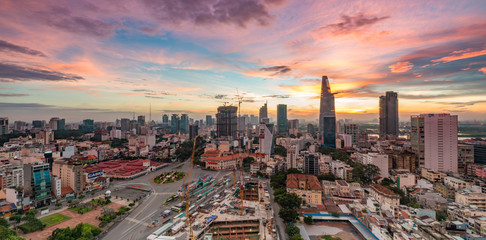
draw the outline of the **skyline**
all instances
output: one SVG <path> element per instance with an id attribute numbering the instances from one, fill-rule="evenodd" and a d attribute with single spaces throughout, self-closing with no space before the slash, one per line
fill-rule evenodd
<path id="1" fill-rule="evenodd" d="M 49 1 L 40 3 L 25 1 L 2 1 L 0 19 L 4 23 L 0 28 L 0 111 L 12 121 L 42 119 L 58 116 L 71 122 L 88 118 L 103 121 L 119 118 L 131 118 L 133 111 L 138 115 L 148 115 L 150 103 L 152 107 L 152 119 L 161 120 L 162 114 L 187 113 L 199 120 L 208 114 L 214 115 L 218 106 L 226 102 L 236 103 L 237 88 L 243 97 L 242 114 L 258 115 L 258 110 L 267 100 L 269 116 L 276 120 L 276 104 L 287 104 L 289 119 L 305 119 L 311 121 L 318 120 L 321 76 L 328 75 L 335 97 L 336 117 L 369 120 L 378 118 L 379 97 L 387 91 L 398 92 L 401 121 L 411 121 L 409 116 L 424 113 L 448 113 L 459 115 L 459 120 L 486 120 L 486 18 L 483 13 L 486 9 L 484 1 L 434 1 L 430 2 L 348 1 L 307 2 L 276 0 L 217 1 L 208 0 L 193 2 L 142 2 L 117 1 L 117 3 L 88 1 Z"/>

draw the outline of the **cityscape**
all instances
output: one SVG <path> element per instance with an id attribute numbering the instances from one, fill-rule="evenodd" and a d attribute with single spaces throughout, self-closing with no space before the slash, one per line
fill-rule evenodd
<path id="1" fill-rule="evenodd" d="M 130 1 L 51 1 L 41 2 L 0 0 L 0 233 L 0 239 L 79 240 L 228 240 L 477 240 L 486 239 L 486 6 L 485 1 L 307 1 L 276 0 Z"/>

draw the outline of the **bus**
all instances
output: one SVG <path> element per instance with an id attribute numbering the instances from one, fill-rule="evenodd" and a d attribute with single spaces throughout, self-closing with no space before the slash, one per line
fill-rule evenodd
<path id="1" fill-rule="evenodd" d="M 185 204 L 186 203 L 183 202 L 179 203 L 171 208 L 171 210 L 178 212 L 180 212 L 184 210 L 185 210 Z"/>

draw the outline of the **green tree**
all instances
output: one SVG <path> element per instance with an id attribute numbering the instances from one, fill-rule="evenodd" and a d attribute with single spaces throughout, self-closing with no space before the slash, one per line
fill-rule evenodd
<path id="1" fill-rule="evenodd" d="M 255 159 L 252 157 L 247 157 L 243 159 L 243 168 L 245 172 L 249 172 L 250 170 L 250 166 L 254 161 L 255 163 Z"/>
<path id="2" fill-rule="evenodd" d="M 3 226 L 7 228 L 9 227 L 9 223 L 8 222 L 5 218 L 0 218 L 0 226 Z"/>
<path id="3" fill-rule="evenodd" d="M 303 240 L 302 236 L 299 234 L 295 234 L 297 235 L 294 235 L 290 237 L 289 236 L 289 240 Z"/>
<path id="4" fill-rule="evenodd" d="M 284 147 L 280 145 L 275 145 L 274 150 L 275 155 L 279 155 L 285 157 L 287 156 L 287 149 Z"/>
<path id="5" fill-rule="evenodd" d="M 329 155 L 335 152 L 336 150 L 337 149 L 327 146 L 321 145 L 318 150 L 318 152 L 323 153 L 321 154 Z"/>
<path id="6" fill-rule="evenodd" d="M 359 163 L 356 163 L 353 168 L 352 173 L 354 178 L 356 178 L 360 179 L 363 183 L 367 183 L 367 184 L 372 182 L 372 180 L 380 175 L 380 170 L 377 166 L 372 164 L 368 164 L 364 165 Z"/>
<path id="7" fill-rule="evenodd" d="M 436 210 L 436 220 L 440 222 L 441 221 L 446 221 L 448 218 L 447 210 Z"/>
<path id="8" fill-rule="evenodd" d="M 311 225 L 313 223 L 313 219 L 311 215 L 308 215 L 304 217 L 304 223 L 309 224 L 307 225 Z"/>
<path id="9" fill-rule="evenodd" d="M 409 206 L 413 208 L 420 208 L 421 207 L 420 204 L 414 201 L 412 201 L 408 203 L 408 207 Z"/>
<path id="10" fill-rule="evenodd" d="M 297 194 L 293 193 L 284 193 L 275 198 L 275 200 L 282 208 L 295 209 L 300 208 L 301 204 L 302 204 L 302 200 Z"/>
<path id="11" fill-rule="evenodd" d="M 298 215 L 298 213 L 295 209 L 282 208 L 279 212 L 279 217 L 285 222 L 293 222 L 297 219 Z"/>
<path id="12" fill-rule="evenodd" d="M 296 226 L 293 224 L 289 224 L 291 225 L 288 225 L 286 229 L 285 230 L 285 231 L 289 237 L 295 235 L 300 234 L 300 229 Z"/>
<path id="13" fill-rule="evenodd" d="M 0 240 L 25 240 L 25 238 L 21 237 L 18 236 L 16 231 L 10 229 L 4 226 L 0 226 Z"/>
<path id="14" fill-rule="evenodd" d="M 334 181 L 338 179 L 334 174 L 330 173 L 322 175 L 320 175 L 318 176 L 318 180 L 321 181 L 325 180 L 330 181 Z"/>
<path id="15" fill-rule="evenodd" d="M 339 150 L 331 153 L 331 157 L 336 160 L 338 160 L 349 163 L 350 161 L 351 163 L 351 159 L 349 155 L 346 151 L 340 150 Z"/>
<path id="16" fill-rule="evenodd" d="M 22 216 L 20 215 L 15 215 L 13 216 L 12 216 L 9 218 L 10 220 L 15 222 L 16 223 L 20 223 L 20 222 L 22 218 Z"/>
<path id="17" fill-rule="evenodd" d="M 337 212 L 333 212 L 330 214 L 334 217 L 340 217 L 340 214 Z"/>
<path id="18" fill-rule="evenodd" d="M 384 178 L 381 183 L 381 185 L 386 186 L 390 186 L 395 184 L 393 180 L 389 178 Z"/>

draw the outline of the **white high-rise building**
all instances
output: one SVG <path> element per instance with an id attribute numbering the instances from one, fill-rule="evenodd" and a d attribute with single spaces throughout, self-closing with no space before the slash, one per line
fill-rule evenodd
<path id="1" fill-rule="evenodd" d="M 273 135 L 271 131 L 269 129 L 266 124 L 260 124 L 259 127 L 259 153 L 264 155 L 269 157 L 272 152 L 273 136 Z"/>
<path id="2" fill-rule="evenodd" d="M 365 164 L 372 164 L 376 166 L 380 169 L 380 177 L 387 178 L 389 175 L 388 170 L 389 172 L 388 156 L 387 154 L 375 153 L 366 153 L 368 154 L 361 153 L 357 153 L 357 159 L 360 163 Z"/>
<path id="3" fill-rule="evenodd" d="M 411 117 L 411 138 L 412 150 L 418 155 L 421 167 L 441 172 L 458 172 L 458 148 L 457 137 L 458 119 L 457 115 L 444 114 L 423 114 Z"/>
<path id="4" fill-rule="evenodd" d="M 298 152 L 297 147 L 296 145 L 292 145 L 291 147 L 287 149 L 287 169 L 296 168 L 297 168 L 297 154 Z"/>

